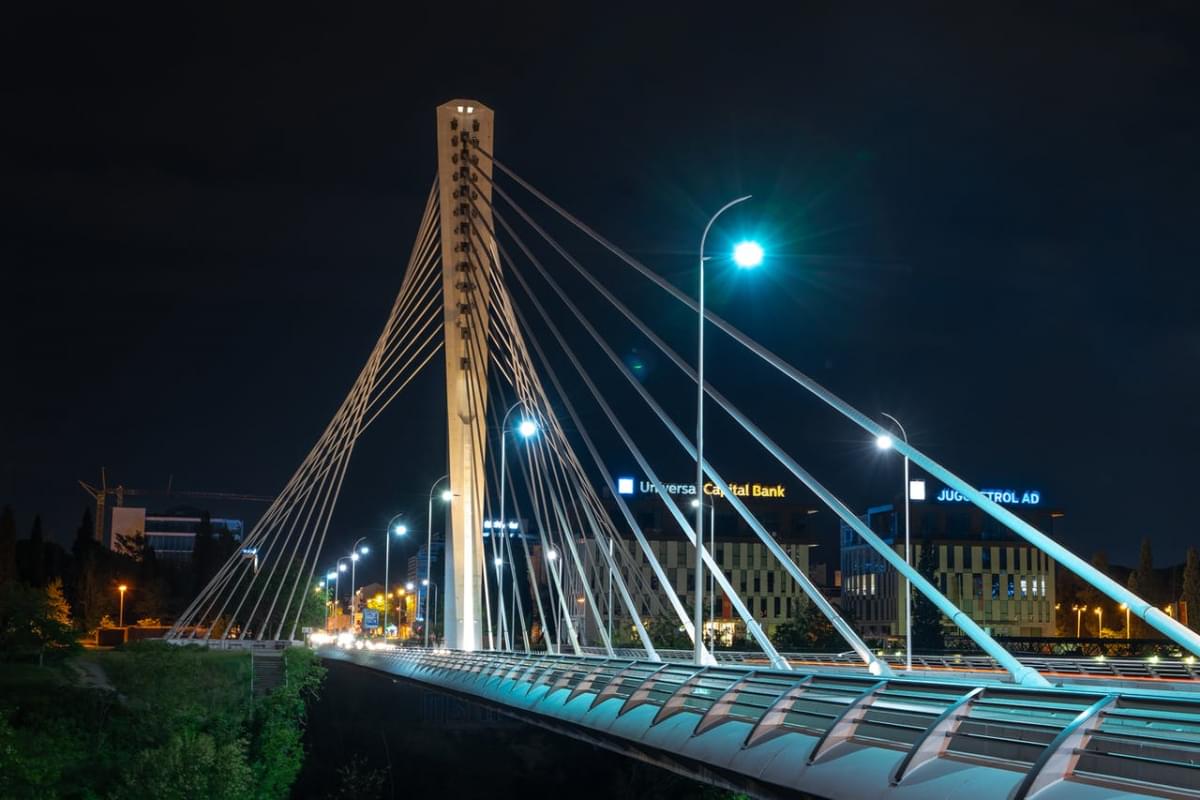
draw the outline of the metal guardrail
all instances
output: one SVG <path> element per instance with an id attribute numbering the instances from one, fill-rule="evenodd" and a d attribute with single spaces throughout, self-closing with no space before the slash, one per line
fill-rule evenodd
<path id="1" fill-rule="evenodd" d="M 723 664 L 703 668 L 675 661 L 653 662 L 637 658 L 406 649 L 344 650 L 326 648 L 323 654 L 479 698 L 524 716 L 555 720 L 606 738 L 632 742 L 631 756 L 650 747 L 693 766 L 699 776 L 718 769 L 727 785 L 741 776 L 748 788 L 801 791 L 831 798 L 875 797 L 885 790 L 897 797 L 939 796 L 969 780 L 975 797 L 1031 798 L 1055 783 L 1054 798 L 1106 796 L 1200 798 L 1200 699 L 1191 695 L 1077 686 L 1042 690 L 996 683 L 974 688 L 960 681 L 903 677 L 880 679 L 873 676 Z M 1061 795 L 1062 781 L 1068 781 L 1070 791 Z"/>
<path id="2" fill-rule="evenodd" d="M 1056 657 L 1020 657 L 1020 662 L 1048 676 L 1065 675 L 1099 678 L 1139 679 L 1185 681 L 1200 681 L 1200 662 L 1194 658 L 1168 659 L 1151 656 L 1143 659 L 1092 657 L 1088 658 Z M 1005 673 L 1004 669 L 990 657 L 983 655 L 913 655 L 913 669 L 923 671 L 979 671 Z M 822 665 L 849 667 L 863 667 L 862 661 L 853 653 L 791 653 L 780 653 L 793 665 Z M 767 663 L 764 655 L 756 651 L 717 651 L 713 654 L 720 664 L 760 665 Z M 694 655 L 691 651 L 659 649 L 658 653 L 664 660 L 692 662 Z M 615 648 L 614 655 L 624 658 L 646 658 L 646 652 L 639 648 Z M 885 654 L 882 658 L 892 667 L 903 668 L 904 658 Z M 583 651 L 590 655 L 605 656 L 604 648 L 585 647 Z"/>

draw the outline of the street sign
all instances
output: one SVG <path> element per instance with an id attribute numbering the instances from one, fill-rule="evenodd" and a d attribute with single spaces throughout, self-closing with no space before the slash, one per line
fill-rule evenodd
<path id="1" fill-rule="evenodd" d="M 374 609 L 366 609 L 363 613 L 363 628 L 376 628 L 380 627 L 380 615 L 378 610 Z"/>

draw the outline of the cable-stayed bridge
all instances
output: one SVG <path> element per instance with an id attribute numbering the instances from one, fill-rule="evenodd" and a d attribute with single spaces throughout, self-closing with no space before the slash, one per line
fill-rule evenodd
<path id="1" fill-rule="evenodd" d="M 440 360 L 445 377 L 448 481 L 451 494 L 442 586 L 444 642 L 438 648 L 332 650 L 332 656 L 464 696 L 533 722 L 723 785 L 766 795 L 931 797 L 975 791 L 983 797 L 1200 796 L 1200 697 L 1172 680 L 1140 686 L 1119 678 L 1064 682 L 1050 663 L 1018 659 L 892 548 L 778 442 L 782 435 L 756 423 L 613 290 L 613 269 L 661 302 L 701 312 L 702 305 L 566 210 L 494 156 L 493 111 L 475 101 L 455 100 L 437 109 L 438 168 L 399 290 L 375 346 L 328 426 L 245 541 L 180 617 L 168 636 L 172 641 L 256 647 L 294 641 L 319 568 L 331 561 L 324 545 L 356 442 L 425 368 Z M 632 334 L 651 347 L 716 409 L 844 522 L 987 656 L 990 673 L 906 671 L 869 647 L 732 489 L 718 466 L 723 454 L 705 453 L 619 354 L 614 339 Z M 699 460 L 699 482 L 708 481 L 846 642 L 848 655 L 825 663 L 782 655 L 704 544 L 704 508 L 682 507 L 667 491 L 659 472 L 665 458 Z M 1156 630 L 1190 656 L 1200 654 L 1200 637 L 1000 505 L 907 441 L 895 440 L 896 451 Z M 678 594 L 625 499 L 617 492 L 608 503 L 594 487 L 615 485 L 599 446 L 619 449 L 636 463 L 697 558 L 695 615 Z M 773 369 L 781 385 L 816 398 L 874 439 L 889 431 L 719 316 L 703 309 L 706 326 Z M 756 663 L 729 664 L 705 644 L 698 601 L 706 571 L 759 650 Z M 669 454 L 638 440 L 622 413 L 632 396 L 678 448 Z M 695 654 L 663 651 L 644 619 L 665 614 L 695 644 Z M 568 228 L 605 254 L 604 271 L 563 245 L 539 213 Z M 490 520 L 530 519 L 529 536 L 489 535 Z M 609 636 L 611 617 L 634 633 L 639 648 L 622 651 Z M 516 568 L 528 575 L 528 597 L 513 576 Z M 587 647 L 585 629 L 600 641 L 598 651 Z"/>

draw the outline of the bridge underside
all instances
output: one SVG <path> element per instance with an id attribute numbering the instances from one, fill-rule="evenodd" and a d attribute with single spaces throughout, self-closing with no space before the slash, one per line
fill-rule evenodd
<path id="1" fill-rule="evenodd" d="M 327 648 L 321 654 L 451 692 L 558 732 L 592 741 L 698 779 L 763 796 L 815 795 L 826 798 L 1027 798 L 1200 797 L 1200 700 L 1175 693 L 1098 691 L 1085 687 L 1034 689 L 1001 684 L 979 687 L 963 681 L 874 677 L 821 671 L 785 671 L 732 665 L 704 666 L 620 658 L 422 650 L 343 650 Z"/>

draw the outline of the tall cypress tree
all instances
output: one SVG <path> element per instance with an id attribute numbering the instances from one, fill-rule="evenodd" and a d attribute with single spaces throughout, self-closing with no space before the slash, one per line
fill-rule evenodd
<path id="1" fill-rule="evenodd" d="M 45 573 L 46 559 L 44 535 L 40 515 L 36 515 L 28 542 L 28 570 L 27 575 L 28 581 L 31 585 L 39 588 L 45 585 L 46 574 Z"/>
<path id="2" fill-rule="evenodd" d="M 1192 630 L 1200 631 L 1200 554 L 1194 546 L 1188 548 L 1183 575 L 1181 600 L 1186 604 L 1187 624 Z"/>
<path id="3" fill-rule="evenodd" d="M 16 524 L 12 506 L 6 505 L 0 511 L 0 584 L 16 580 L 17 575 L 16 554 Z"/>
<path id="4" fill-rule="evenodd" d="M 91 509 L 86 506 L 72 546 L 72 553 L 77 562 L 82 562 L 90 552 L 94 544 L 94 522 Z"/>
<path id="5" fill-rule="evenodd" d="M 943 650 L 945 646 L 944 635 L 941 623 L 941 611 L 922 593 L 915 590 L 912 605 L 912 636 L 914 649 L 928 653 Z M 925 539 L 922 543 L 917 565 L 918 572 L 931 583 L 936 585 L 936 570 L 938 565 L 937 548 L 930 539 Z"/>
<path id="6" fill-rule="evenodd" d="M 1139 565 L 1136 571 L 1139 595 L 1153 604 L 1157 604 L 1160 600 L 1158 589 L 1158 577 L 1154 570 L 1151 544 L 1149 538 L 1143 538 L 1140 549 L 1139 560 Z"/>

